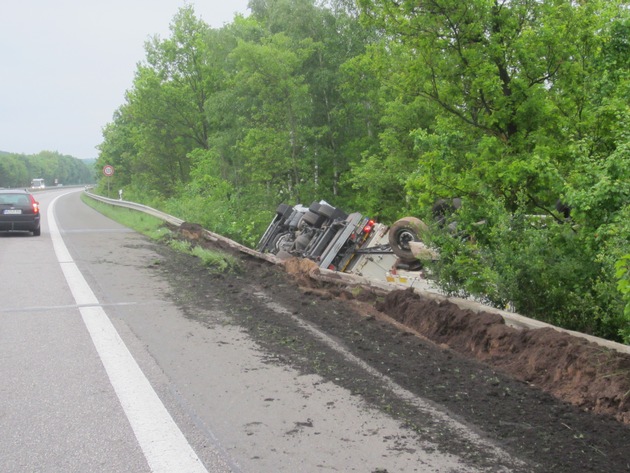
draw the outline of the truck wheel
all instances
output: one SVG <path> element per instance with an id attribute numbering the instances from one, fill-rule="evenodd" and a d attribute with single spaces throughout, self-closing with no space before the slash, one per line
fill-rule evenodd
<path id="1" fill-rule="evenodd" d="M 331 220 L 341 219 L 342 220 L 348 216 L 344 212 L 334 207 L 325 204 L 321 205 L 317 212 L 318 214 L 322 215 Z"/>
<path id="2" fill-rule="evenodd" d="M 308 211 L 302 216 L 302 221 L 311 226 L 317 228 L 325 221 L 325 217 L 322 216 L 312 211 Z"/>
<path id="3" fill-rule="evenodd" d="M 400 258 L 407 261 L 412 261 L 416 259 L 412 253 L 409 244 L 410 241 L 421 241 L 421 234 L 429 229 L 427 225 L 419 219 L 412 217 L 406 217 L 397 221 L 390 227 L 388 237 L 390 246 L 393 252 Z"/>
<path id="4" fill-rule="evenodd" d="M 314 212 L 316 212 L 321 215 L 328 217 L 334 212 L 334 207 L 331 206 L 326 204 L 321 204 L 317 210 Z"/>
<path id="5" fill-rule="evenodd" d="M 320 203 L 315 201 L 316 202 L 312 202 L 308 209 L 312 212 L 318 212 L 318 211 L 321 206 L 321 204 Z"/>
<path id="6" fill-rule="evenodd" d="M 290 206 L 286 204 L 281 204 L 277 207 L 276 212 L 276 214 L 280 217 L 286 217 L 293 211 L 293 207 Z"/>

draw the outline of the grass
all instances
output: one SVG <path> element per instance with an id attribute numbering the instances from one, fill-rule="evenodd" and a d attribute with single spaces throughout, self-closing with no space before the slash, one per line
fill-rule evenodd
<path id="1" fill-rule="evenodd" d="M 135 210 L 119 207 L 104 203 L 82 195 L 81 198 L 85 203 L 107 217 L 119 223 L 151 238 L 157 240 L 170 236 L 170 232 L 163 224 L 162 220 Z"/>
<path id="2" fill-rule="evenodd" d="M 200 259 L 203 265 L 213 273 L 238 272 L 240 268 L 238 259 L 226 253 L 210 250 L 194 245 L 190 241 L 176 239 L 171 231 L 165 226 L 163 221 L 157 218 L 138 211 L 104 203 L 82 195 L 83 202 L 107 217 L 154 240 L 165 242 L 176 251 L 192 255 Z"/>
<path id="3" fill-rule="evenodd" d="M 195 256 L 199 259 L 204 266 L 214 273 L 239 272 L 241 268 L 238 260 L 232 256 L 222 252 L 210 250 L 194 245 L 190 242 L 185 240 L 172 239 L 168 243 L 170 247 L 177 251 Z"/>

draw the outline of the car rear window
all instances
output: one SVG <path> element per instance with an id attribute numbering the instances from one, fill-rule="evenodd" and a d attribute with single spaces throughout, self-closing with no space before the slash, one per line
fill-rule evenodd
<path id="1" fill-rule="evenodd" d="M 30 202 L 28 196 L 23 194 L 0 194 L 0 205 L 11 205 L 28 206 Z"/>

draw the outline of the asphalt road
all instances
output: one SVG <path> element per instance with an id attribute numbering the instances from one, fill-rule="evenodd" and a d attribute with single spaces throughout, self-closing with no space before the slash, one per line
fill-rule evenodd
<path id="1" fill-rule="evenodd" d="M 467 464 L 456 456 L 439 453 L 439 445 L 415 441 L 413 433 L 383 413 L 370 408 L 342 388 L 311 375 L 305 377 L 287 367 L 268 363 L 256 344 L 218 309 L 197 308 L 206 313 L 204 325 L 186 316 L 174 302 L 178 295 L 156 269 L 162 258 L 152 242 L 93 211 L 80 201 L 80 192 L 65 189 L 38 193 L 43 216 L 41 237 L 24 234 L 0 234 L 0 465 L 3 472 L 308 472 L 330 471 L 385 472 L 449 472 L 512 471 L 508 468 L 481 469 Z M 492 445 L 488 445 L 471 430 L 426 404 L 424 408 L 460 436 L 502 460 L 501 464 L 519 463 Z"/>

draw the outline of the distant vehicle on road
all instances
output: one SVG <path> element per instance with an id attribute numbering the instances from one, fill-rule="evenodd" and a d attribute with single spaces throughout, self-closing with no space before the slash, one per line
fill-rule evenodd
<path id="1" fill-rule="evenodd" d="M 44 179 L 36 178 L 31 181 L 31 189 L 45 189 L 45 183 Z"/>
<path id="2" fill-rule="evenodd" d="M 34 196 L 25 190 L 0 190 L 0 231 L 29 231 L 35 236 L 41 235 L 39 203 L 35 200 Z"/>

